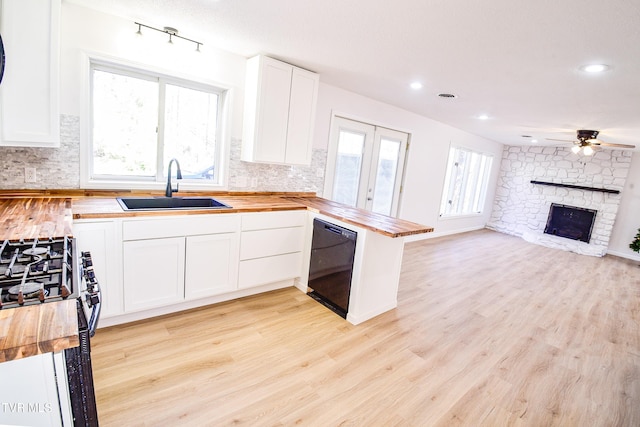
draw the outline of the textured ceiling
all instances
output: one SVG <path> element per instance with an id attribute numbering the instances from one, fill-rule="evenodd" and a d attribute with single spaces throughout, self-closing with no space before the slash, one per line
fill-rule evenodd
<path id="1" fill-rule="evenodd" d="M 181 35 L 248 57 L 263 53 L 320 73 L 322 81 L 405 109 L 504 144 L 530 143 L 521 135 L 530 135 L 546 145 L 545 138 L 573 138 L 577 129 L 597 129 L 602 141 L 640 145 L 640 0 L 538 0 L 398 0 L 152 0 L 64 0 L 156 26 L 171 26 L 179 29 Z M 588 63 L 607 63 L 611 70 L 599 75 L 587 75 L 578 68 Z M 409 82 L 420 80 L 425 86 L 419 91 L 410 90 Z M 456 94 L 457 98 L 445 99 L 438 97 L 439 92 Z M 479 114 L 489 114 L 489 120 L 477 120 Z"/>

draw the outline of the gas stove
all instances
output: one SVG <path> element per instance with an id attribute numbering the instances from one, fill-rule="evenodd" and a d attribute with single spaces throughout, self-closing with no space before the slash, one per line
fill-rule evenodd
<path id="1" fill-rule="evenodd" d="M 64 350 L 64 362 L 66 366 L 66 376 L 62 376 L 66 382 L 63 387 L 58 383 L 59 408 L 66 408 L 71 410 L 74 426 L 98 426 L 90 353 L 90 339 L 95 333 L 100 315 L 101 301 L 100 287 L 94 273 L 92 258 L 89 252 L 76 253 L 76 239 L 69 237 L 22 240 L 15 241 L 5 240 L 0 247 L 0 309 L 18 308 L 24 306 L 59 301 L 69 298 L 76 298 L 79 346 Z"/>
<path id="2" fill-rule="evenodd" d="M 80 273 L 78 265 L 78 255 L 74 255 L 75 249 L 75 240 L 68 237 L 36 239 L 13 241 L 4 240 L 0 248 L 0 309 L 13 308 L 21 306 L 63 300 L 77 293 L 78 281 L 76 275 Z"/>

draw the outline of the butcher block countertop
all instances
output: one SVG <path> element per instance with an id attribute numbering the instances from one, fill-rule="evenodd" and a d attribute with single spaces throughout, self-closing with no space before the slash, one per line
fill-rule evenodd
<path id="1" fill-rule="evenodd" d="M 390 237 L 398 237 L 433 232 L 434 228 L 412 222 L 394 218 L 365 210 L 350 207 L 327 199 L 316 197 L 307 197 L 303 198 L 287 197 L 288 200 L 294 201 L 306 206 L 308 210 L 322 214 Z"/>
<path id="2" fill-rule="evenodd" d="M 0 310 L 0 362 L 10 361 L 44 353 L 61 351 L 68 348 L 77 347 L 79 343 L 76 299 L 67 300 L 27 306 L 16 308 Z"/>
<path id="3" fill-rule="evenodd" d="M 124 192 L 89 190 L 47 190 L 39 192 L 35 190 L 11 191 L 0 191 L 0 207 L 2 211 L 2 223 L 0 227 L 0 239 L 39 238 L 57 237 L 71 234 L 72 221 L 82 219 L 162 216 L 171 215 L 191 215 L 298 210 L 310 210 L 392 238 L 432 232 L 432 227 L 390 217 L 351 207 L 318 197 L 313 193 L 258 193 L 224 192 L 213 193 L 191 192 L 177 193 L 175 197 L 190 197 L 205 196 L 212 197 L 230 206 L 230 209 L 200 209 L 178 210 L 134 211 L 123 211 L 115 197 L 127 197 L 162 196 L 160 192 Z"/>
<path id="4" fill-rule="evenodd" d="M 192 192 L 178 193 L 175 197 L 188 197 L 205 196 L 212 197 L 230 206 L 230 209 L 204 209 L 137 211 L 124 211 L 115 198 L 119 197 L 161 196 L 161 193 L 143 193 L 81 190 L 24 190 L 22 191 L 0 191 L 0 207 L 2 214 L 0 229 L 0 240 L 10 240 L 55 237 L 71 235 L 72 220 L 83 219 L 162 216 L 171 215 L 192 215 L 293 210 L 310 210 L 389 237 L 399 237 L 432 232 L 434 228 L 423 225 L 370 212 L 363 209 L 354 208 L 316 196 L 311 193 L 240 193 L 232 192 L 212 193 Z"/>
<path id="5" fill-rule="evenodd" d="M 223 208 L 209 209 L 188 209 L 144 211 L 124 211 L 115 197 L 89 197 L 74 199 L 72 203 L 73 219 L 99 218 L 132 217 L 142 217 L 176 215 L 193 215 L 250 212 L 262 212 L 288 210 L 305 210 L 305 206 L 290 200 L 277 193 L 260 195 L 254 194 L 210 194 L 205 196 L 211 197 L 231 207 L 230 209 Z M 178 193 L 177 197 L 203 197 L 203 194 Z M 127 196 L 121 197 L 138 197 L 138 195 Z"/>
<path id="6" fill-rule="evenodd" d="M 12 240 L 57 237 L 70 235 L 72 230 L 71 200 L 64 198 L 40 197 L 29 197 L 25 198 L 0 198 L 0 240 Z"/>
<path id="7" fill-rule="evenodd" d="M 417 234 L 432 232 L 434 228 L 412 222 L 394 218 L 345 205 L 318 197 L 311 193 L 232 193 L 178 193 L 178 196 L 210 196 L 232 207 L 229 209 L 211 209 L 140 211 L 124 211 L 120 206 L 113 195 L 109 197 L 97 196 L 74 198 L 72 205 L 73 219 L 153 216 L 213 214 L 253 212 L 262 212 L 288 210 L 310 210 L 393 238 Z M 138 195 L 131 194 L 126 196 L 137 197 Z"/>

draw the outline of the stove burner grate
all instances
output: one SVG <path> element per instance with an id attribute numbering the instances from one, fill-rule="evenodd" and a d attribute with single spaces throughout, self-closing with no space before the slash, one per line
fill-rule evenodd
<path id="1" fill-rule="evenodd" d="M 1 242 L 0 251 L 0 309 L 56 300 L 64 299 L 73 293 L 75 277 L 72 273 L 74 263 L 73 254 L 75 246 L 74 241 L 69 237 L 53 239 L 39 239 Z"/>

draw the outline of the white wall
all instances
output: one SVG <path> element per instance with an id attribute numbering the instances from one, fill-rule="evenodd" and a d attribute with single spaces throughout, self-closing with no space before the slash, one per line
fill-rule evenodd
<path id="1" fill-rule="evenodd" d="M 152 67 L 160 71 L 215 85 L 220 85 L 231 89 L 233 100 L 231 115 L 232 122 L 230 138 L 240 138 L 242 130 L 243 90 L 244 84 L 246 58 L 219 50 L 208 44 L 202 45 L 200 53 L 195 52 L 195 44 L 177 39 L 172 46 L 168 44 L 166 34 L 142 28 L 142 36 L 135 35 L 138 27 L 131 21 L 91 10 L 68 2 L 63 2 L 61 17 L 61 113 L 82 117 L 83 87 L 87 79 L 83 62 L 84 54 L 96 54 L 141 64 L 146 68 Z"/>
<path id="2" fill-rule="evenodd" d="M 405 173 L 404 189 L 399 212 L 400 218 L 435 227 L 435 232 L 420 236 L 429 237 L 475 229 L 483 228 L 489 219 L 503 146 L 498 143 L 479 137 L 430 119 L 321 82 L 319 91 L 315 132 L 314 147 L 326 149 L 328 145 L 332 113 L 381 126 L 406 132 L 411 135 L 411 143 Z M 495 157 L 487 198 L 487 205 L 483 215 L 455 219 L 439 220 L 439 209 L 450 143 L 491 154 Z"/>
<path id="3" fill-rule="evenodd" d="M 633 259 L 640 261 L 640 255 L 628 248 L 640 227 L 640 152 L 634 152 L 631 161 L 631 165 L 622 194 L 622 198 L 619 207 L 618 214 L 616 218 L 609 243 L 608 253 L 615 255 Z"/>

